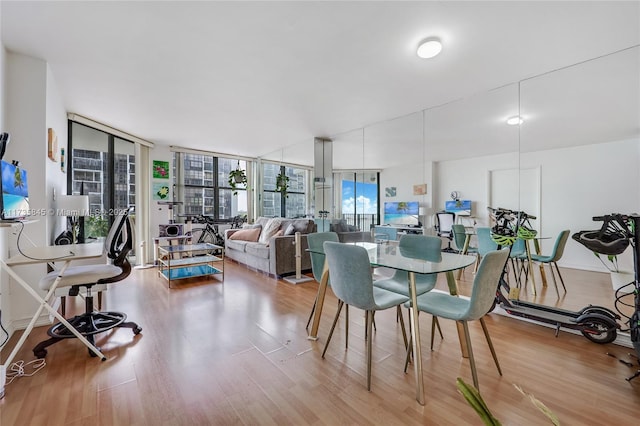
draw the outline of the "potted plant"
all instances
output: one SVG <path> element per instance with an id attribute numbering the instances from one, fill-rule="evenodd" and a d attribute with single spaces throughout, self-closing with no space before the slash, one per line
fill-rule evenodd
<path id="1" fill-rule="evenodd" d="M 238 162 L 237 167 L 229 173 L 228 179 L 228 183 L 231 188 L 233 192 L 233 195 L 237 195 L 237 185 L 245 185 L 246 187 L 247 181 L 247 177 L 244 170 L 240 168 L 239 161 Z"/>
<path id="2" fill-rule="evenodd" d="M 283 197 L 287 197 L 287 193 L 289 185 L 289 177 L 283 172 L 285 171 L 282 171 L 277 175 L 276 180 L 276 191 L 281 193 Z"/>

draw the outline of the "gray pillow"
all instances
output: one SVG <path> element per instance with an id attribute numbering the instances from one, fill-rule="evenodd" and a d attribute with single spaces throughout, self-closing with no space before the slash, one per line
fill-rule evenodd
<path id="1" fill-rule="evenodd" d="M 293 223 L 290 223 L 287 227 L 284 232 L 284 235 L 294 235 L 296 231 L 296 229 Z"/>

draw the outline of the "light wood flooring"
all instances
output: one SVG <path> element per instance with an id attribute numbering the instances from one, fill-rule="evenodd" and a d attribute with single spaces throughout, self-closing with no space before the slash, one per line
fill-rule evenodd
<path id="1" fill-rule="evenodd" d="M 472 383 L 468 361 L 461 356 L 454 322 L 441 320 L 445 339 L 436 338 L 435 351 L 429 351 L 430 316 L 421 315 L 426 405 L 416 403 L 413 371 L 403 374 L 404 349 L 394 309 L 376 314 L 377 331 L 373 335 L 372 392 L 367 392 L 363 313 L 351 309 L 349 347 L 344 349 L 344 318 L 340 323 L 324 361 L 320 356 L 338 303 L 329 291 L 317 341 L 309 341 L 304 327 L 318 286 L 314 281 L 294 286 L 227 260 L 225 280 L 184 281 L 170 290 L 154 269 L 134 270 L 129 278 L 105 292 L 105 309 L 124 311 L 144 329 L 137 338 L 127 329 L 108 332 L 97 341 L 109 359 L 105 363 L 89 356 L 84 345 L 72 339 L 50 346 L 45 368 L 32 377 L 21 377 L 6 387 L 6 398 L 0 400 L 0 426 L 39 425 L 338 425 L 343 424 L 408 425 L 446 425 L 481 424 L 479 418 L 455 388 L 456 377 Z M 591 343 L 582 336 L 561 332 L 557 339 L 551 329 L 490 313 L 486 320 L 505 374 L 499 377 L 477 322 L 470 324 L 482 395 L 496 417 L 506 425 L 545 425 L 551 422 L 513 386 L 517 384 L 546 404 L 565 425 L 637 425 L 640 417 L 640 378 L 631 383 L 624 380 L 640 367 L 631 368 L 606 355 L 607 351 L 627 360 L 629 348 Z M 566 269 L 562 271 L 568 288 L 567 308 L 583 307 L 601 289 L 610 289 L 607 275 Z M 31 361 L 33 345 L 46 337 L 45 327 L 35 329 L 16 359 Z M 557 299 L 551 286 L 536 299 L 553 305 Z M 459 283 L 463 293 L 474 276 L 470 267 Z M 6 356 L 19 337 L 16 333 L 1 353 Z M 81 309 L 81 300 L 70 301 L 71 311 Z"/>

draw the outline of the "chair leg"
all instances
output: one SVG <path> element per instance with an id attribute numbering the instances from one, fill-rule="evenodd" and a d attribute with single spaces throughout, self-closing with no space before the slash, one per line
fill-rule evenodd
<path id="1" fill-rule="evenodd" d="M 348 347 L 349 327 L 349 305 L 346 305 L 345 308 L 346 314 L 345 333 L 345 349 L 349 348 Z"/>
<path id="2" fill-rule="evenodd" d="M 549 264 L 549 268 L 551 272 L 551 274 L 555 289 L 558 299 L 560 298 L 558 286 L 557 285 L 557 281 L 551 264 Z"/>
<path id="3" fill-rule="evenodd" d="M 431 333 L 430 348 L 432 352 L 433 350 L 435 332 L 436 326 L 440 335 L 441 339 L 443 339 L 443 335 L 440 327 L 438 318 L 436 316 L 432 316 Z"/>
<path id="4" fill-rule="evenodd" d="M 61 315 L 64 317 L 66 317 L 66 297 L 68 296 L 62 296 L 61 299 Z"/>
<path id="5" fill-rule="evenodd" d="M 369 338 L 367 342 L 367 390 L 370 391 L 371 389 L 371 380 L 372 358 L 372 335 L 371 330 L 373 325 L 373 321 L 374 311 L 367 311 L 366 314 L 367 324 L 366 328 L 370 329 L 369 330 Z"/>
<path id="6" fill-rule="evenodd" d="M 333 333 L 341 312 L 342 307 L 344 303 L 342 300 L 339 300 L 337 312 L 334 318 L 334 320 L 324 348 L 322 354 L 322 358 L 324 358 L 328 347 L 332 337 Z"/>
<path id="7" fill-rule="evenodd" d="M 484 318 L 480 318 L 480 322 L 486 339 L 491 352 L 495 363 L 499 373 L 502 377 L 502 373 L 496 353 L 489 334 L 488 329 L 484 320 Z"/>
<path id="8" fill-rule="evenodd" d="M 402 334 L 405 347 L 405 349 L 408 347 L 408 343 L 406 331 L 401 308 L 401 305 L 397 305 L 397 322 L 398 320 L 401 326 Z"/>
<path id="9" fill-rule="evenodd" d="M 476 274 L 479 267 L 480 261 L 481 261 L 481 257 L 478 252 L 477 254 L 476 252 L 476 260 L 474 268 L 474 274 Z"/>
<path id="10" fill-rule="evenodd" d="M 566 294 L 567 291 L 566 287 L 564 283 L 563 279 L 558 267 L 557 262 L 552 262 L 551 265 L 555 265 L 556 270 L 561 282 L 563 288 Z"/>
<path id="11" fill-rule="evenodd" d="M 314 314 L 317 302 L 317 296 L 316 296 L 310 313 L 306 325 L 305 329 L 308 331 L 309 327 L 310 324 Z"/>
<path id="12" fill-rule="evenodd" d="M 476 367 L 475 361 L 472 348 L 468 325 L 468 321 L 461 321 L 465 335 L 465 339 L 468 351 L 469 360 L 473 379 L 474 386 L 479 390 L 479 386 Z"/>

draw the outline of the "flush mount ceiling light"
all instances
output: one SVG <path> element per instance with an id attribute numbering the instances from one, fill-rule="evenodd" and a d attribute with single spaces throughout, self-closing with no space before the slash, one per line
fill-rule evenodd
<path id="1" fill-rule="evenodd" d="M 436 56 L 441 52 L 442 48 L 442 44 L 439 38 L 435 37 L 431 37 L 422 41 L 419 45 L 417 51 L 417 55 L 421 58 L 427 59 L 432 58 Z"/>
<path id="2" fill-rule="evenodd" d="M 506 122 L 509 125 L 518 125 L 523 123 L 525 121 L 519 116 L 512 116 L 507 119 Z"/>

